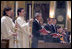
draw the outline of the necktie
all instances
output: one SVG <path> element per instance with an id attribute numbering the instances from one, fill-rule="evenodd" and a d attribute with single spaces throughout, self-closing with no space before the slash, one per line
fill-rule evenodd
<path id="1" fill-rule="evenodd" d="M 54 29 L 56 33 L 56 29 L 54 25 Z"/>

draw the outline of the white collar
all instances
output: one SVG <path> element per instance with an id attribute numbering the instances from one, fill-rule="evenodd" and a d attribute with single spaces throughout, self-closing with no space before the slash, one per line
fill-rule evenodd
<path id="1" fill-rule="evenodd" d="M 55 26 L 55 24 L 51 24 L 54 26 Z"/>
<path id="2" fill-rule="evenodd" d="M 39 23 L 39 22 L 36 18 L 35 20 Z"/>
<path id="3" fill-rule="evenodd" d="M 24 17 L 20 16 L 18 16 L 22 18 Z"/>
<path id="4" fill-rule="evenodd" d="M 10 16 L 4 16 L 10 19 L 13 19 L 9 17 Z"/>
<path id="5" fill-rule="evenodd" d="M 19 17 L 24 20 L 24 17 L 20 16 Z"/>

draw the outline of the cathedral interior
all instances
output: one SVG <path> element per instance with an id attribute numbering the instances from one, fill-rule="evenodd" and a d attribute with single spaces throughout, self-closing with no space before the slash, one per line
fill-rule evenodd
<path id="1" fill-rule="evenodd" d="M 44 21 L 43 21 L 44 23 L 48 23 L 46 22 L 46 19 L 50 17 L 50 18 L 56 18 L 57 19 L 57 25 L 59 25 L 62 26 L 63 28 L 67 28 L 69 32 L 71 32 L 71 1 L 1 1 L 1 18 L 3 16 L 2 13 L 3 13 L 3 9 L 4 9 L 4 7 L 7 7 L 8 6 L 12 8 L 14 12 L 14 17 L 12 17 L 13 21 L 15 21 L 15 19 L 16 19 L 17 15 L 16 15 L 16 9 L 21 7 L 21 8 L 24 8 L 26 12 L 26 17 L 25 18 L 26 18 L 26 20 L 29 20 L 29 19 L 34 18 L 34 15 L 36 12 L 41 12 L 42 13 L 42 17 Z M 44 48 L 45 47 L 45 48 L 50 48 L 51 47 L 52 48 L 52 46 L 54 47 L 64 47 L 64 45 L 65 45 L 65 47 L 70 47 L 70 45 L 69 44 L 65 44 L 63 45 L 63 44 L 58 44 L 58 43 L 43 43 L 43 42 L 39 42 L 39 46 L 40 48 Z M 49 44 L 49 46 L 47 46 Z M 50 46 L 50 45 L 52 45 Z M 42 45 L 43 45 L 43 46 Z M 53 46 L 54 45 L 54 46 Z M 59 46 L 58 46 L 59 45 Z"/>

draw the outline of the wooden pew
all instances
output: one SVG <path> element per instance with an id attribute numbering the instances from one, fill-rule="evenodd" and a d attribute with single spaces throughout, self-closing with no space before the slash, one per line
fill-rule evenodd
<path id="1" fill-rule="evenodd" d="M 2 39 L 1 42 L 1 48 L 9 48 L 9 39 Z"/>
<path id="2" fill-rule="evenodd" d="M 61 43 L 55 43 L 43 42 L 38 42 L 38 48 L 71 48 L 71 43 L 63 43 L 65 44 Z"/>

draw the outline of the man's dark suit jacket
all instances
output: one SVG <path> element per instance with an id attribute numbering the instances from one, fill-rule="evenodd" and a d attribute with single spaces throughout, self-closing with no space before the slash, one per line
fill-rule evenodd
<path id="1" fill-rule="evenodd" d="M 49 31 L 51 31 L 51 34 L 53 32 L 52 27 L 52 25 L 47 24 L 44 28 Z"/>
<path id="2" fill-rule="evenodd" d="M 55 33 L 57 32 L 57 25 L 53 26 L 52 24 L 52 32 Z"/>
<path id="3" fill-rule="evenodd" d="M 34 37 L 40 37 L 40 33 L 39 30 L 43 28 L 41 26 L 35 19 L 33 22 L 32 29 L 32 33 Z"/>

